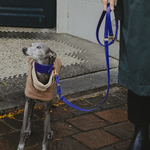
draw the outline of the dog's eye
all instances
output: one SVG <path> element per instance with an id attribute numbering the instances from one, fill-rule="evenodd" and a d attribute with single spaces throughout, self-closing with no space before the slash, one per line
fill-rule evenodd
<path id="1" fill-rule="evenodd" d="M 36 47 L 39 49 L 41 49 L 41 47 L 39 46 Z"/>

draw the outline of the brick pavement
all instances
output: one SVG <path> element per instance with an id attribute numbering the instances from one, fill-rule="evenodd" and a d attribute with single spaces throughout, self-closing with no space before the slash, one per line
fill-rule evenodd
<path id="1" fill-rule="evenodd" d="M 127 112 L 126 97 L 127 93 L 126 89 L 116 87 L 111 89 L 108 97 L 105 104 L 100 108 L 92 112 L 80 112 L 71 108 L 65 104 L 59 102 L 55 102 L 58 106 L 51 108 L 51 125 L 54 132 L 54 138 L 49 142 L 49 146 L 51 150 L 126 150 L 130 142 L 134 132 L 134 127 L 127 119 Z M 10 112 L 7 113 L 9 117 L 7 117 L 0 119 L 0 150 L 16 150 L 19 140 L 19 136 L 22 123 L 23 111 L 21 111 L 17 115 L 11 116 Z M 26 146 L 25 150 L 41 150 L 41 145 L 43 137 L 43 118 L 44 114 L 42 108 L 37 106 L 34 110 L 34 114 L 32 124 L 32 133 L 30 138 L 26 142 Z M 97 105 L 101 102 L 104 97 L 103 91 L 101 94 L 89 95 L 91 96 L 77 98 L 79 101 L 72 101 L 75 105 L 85 108 L 89 108 L 93 107 Z M 5 115 L 3 113 L 1 116 Z"/>

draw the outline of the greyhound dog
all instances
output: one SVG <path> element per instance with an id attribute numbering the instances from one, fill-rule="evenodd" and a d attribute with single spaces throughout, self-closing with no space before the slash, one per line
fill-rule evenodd
<path id="1" fill-rule="evenodd" d="M 46 45 L 39 43 L 34 43 L 28 48 L 23 48 L 22 50 L 25 56 L 26 56 L 33 59 L 33 60 L 39 64 L 45 65 L 49 65 L 55 62 L 56 57 L 56 53 L 51 50 Z M 25 140 L 30 136 L 31 132 L 31 121 L 33 110 L 36 100 L 26 97 L 26 100 L 24 112 L 23 123 L 20 136 L 20 140 L 18 145 L 18 149 L 16 150 L 24 150 L 25 144 Z M 42 101 L 43 103 L 43 108 L 45 113 L 44 126 L 44 138 L 42 144 L 42 150 L 48 150 L 48 140 L 53 138 L 53 131 L 51 130 L 50 121 L 50 109 L 52 105 L 52 101 Z M 42 73 L 36 72 L 37 77 L 38 81 L 45 85 L 46 83 L 47 85 L 50 75 L 51 74 L 46 73 Z"/>

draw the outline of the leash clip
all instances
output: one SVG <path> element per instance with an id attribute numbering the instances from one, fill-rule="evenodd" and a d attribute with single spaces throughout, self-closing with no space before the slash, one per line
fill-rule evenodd
<path id="1" fill-rule="evenodd" d="M 58 75 L 58 74 L 54 68 L 54 76 L 57 75 Z"/>
<path id="2" fill-rule="evenodd" d="M 113 44 L 116 40 L 114 37 L 114 35 L 110 36 L 109 37 L 113 40 Z"/>
<path id="3" fill-rule="evenodd" d="M 57 93 L 57 97 L 60 101 L 61 100 L 60 97 L 59 93 L 58 95 Z"/>
<path id="4" fill-rule="evenodd" d="M 110 36 L 109 36 L 114 42 L 115 40 L 114 35 Z"/>
<path id="5" fill-rule="evenodd" d="M 54 76 L 57 75 L 59 74 L 56 72 L 56 68 L 55 67 L 56 63 L 54 63 Z"/>
<path id="6" fill-rule="evenodd" d="M 104 36 L 103 40 L 104 42 L 106 41 L 110 41 L 108 40 L 111 39 L 113 40 L 113 44 L 116 40 L 114 37 L 114 35 L 111 36 L 108 37 L 110 38 L 105 38 Z"/>

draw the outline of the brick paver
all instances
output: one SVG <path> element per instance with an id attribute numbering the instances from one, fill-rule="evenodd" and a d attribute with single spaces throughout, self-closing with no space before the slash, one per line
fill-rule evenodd
<path id="1" fill-rule="evenodd" d="M 132 138 L 134 133 L 134 125 L 132 123 L 128 122 L 124 122 L 117 124 L 107 127 L 105 127 L 106 130 L 110 132 L 124 140 Z"/>
<path id="2" fill-rule="evenodd" d="M 54 140 L 48 144 L 50 145 L 49 148 L 51 150 L 90 150 L 90 148 L 89 148 L 83 144 L 71 137 L 66 137 L 64 138 L 56 141 Z"/>
<path id="3" fill-rule="evenodd" d="M 91 114 L 87 114 L 89 115 L 84 115 L 79 117 L 71 118 L 73 119 L 68 119 L 67 121 L 75 126 L 80 129 L 84 131 L 91 130 L 89 129 L 94 129 L 106 126 L 107 125 L 109 124 L 107 122 L 103 120 L 98 118 Z"/>
<path id="4" fill-rule="evenodd" d="M 43 136 L 44 132 L 44 125 L 43 121 L 45 120 L 33 120 L 31 123 L 31 131 L 34 131 L 39 134 Z"/>
<path id="5" fill-rule="evenodd" d="M 118 150 L 118 149 L 112 146 L 106 146 L 106 147 L 98 149 L 99 150 Z"/>
<path id="6" fill-rule="evenodd" d="M 71 125 L 65 122 L 57 122 L 53 124 L 52 125 L 52 129 L 54 133 L 54 137 L 56 138 L 60 138 L 74 134 L 81 132 L 79 130 L 75 128 Z"/>
<path id="7" fill-rule="evenodd" d="M 6 124 L 4 122 L 0 121 L 0 134 L 5 134 L 11 132 L 9 131 L 13 131 L 13 129 L 11 128 Z"/>
<path id="8" fill-rule="evenodd" d="M 12 127 L 16 129 L 21 129 L 22 125 L 23 113 L 21 114 L 19 114 L 14 117 L 17 119 L 14 119 L 4 118 L 4 121 Z"/>
<path id="9" fill-rule="evenodd" d="M 86 145 L 91 148 L 98 148 L 108 145 L 115 143 L 119 140 L 118 138 L 112 135 L 107 132 L 106 132 L 103 130 L 102 130 L 96 129 L 98 130 L 94 130 L 86 132 L 80 133 L 72 136 L 76 139 Z"/>
<path id="10" fill-rule="evenodd" d="M 20 131 L 16 132 L 13 132 L 5 135 L 1 137 L 2 139 L 8 143 L 14 148 L 12 149 L 6 149 L 9 150 L 16 150 L 19 142 L 20 136 Z M 38 134 L 34 132 L 32 132 L 30 138 L 29 137 L 26 141 L 26 147 L 34 145 L 41 143 L 42 143 L 43 137 Z"/>
<path id="11" fill-rule="evenodd" d="M 44 113 L 43 109 L 37 109 L 33 109 L 33 114 L 39 118 L 41 119 L 44 118 Z M 39 107 L 41 108 L 41 106 Z"/>
<path id="12" fill-rule="evenodd" d="M 13 149 L 13 146 L 7 141 L 2 138 L 0 138 L 0 149 L 3 150 L 9 150 Z"/>
<path id="13" fill-rule="evenodd" d="M 119 143 L 112 145 L 118 149 L 123 150 L 127 150 L 128 146 L 129 147 L 131 140 L 126 141 L 120 142 Z"/>
<path id="14" fill-rule="evenodd" d="M 60 107 L 59 106 L 56 110 L 56 108 L 52 108 L 51 111 L 51 120 L 54 121 L 61 120 L 67 118 L 71 118 L 73 115 L 70 113 L 69 113 L 62 108 Z"/>
<path id="15" fill-rule="evenodd" d="M 119 108 L 116 108 L 112 109 L 100 112 L 96 112 L 95 114 L 104 119 L 112 123 L 122 122 L 123 121 L 127 121 L 128 119 L 127 120 L 127 115 L 126 111 L 124 111 Z"/>
<path id="16" fill-rule="evenodd" d="M 4 117 L 4 121 L 8 124 L 13 128 L 15 129 L 19 129 L 20 130 L 22 126 L 23 117 L 24 113 L 20 113 L 20 114 L 15 115 L 15 119 L 5 118 Z M 32 121 L 38 120 L 38 117 L 37 119 L 34 115 L 32 118 Z"/>

